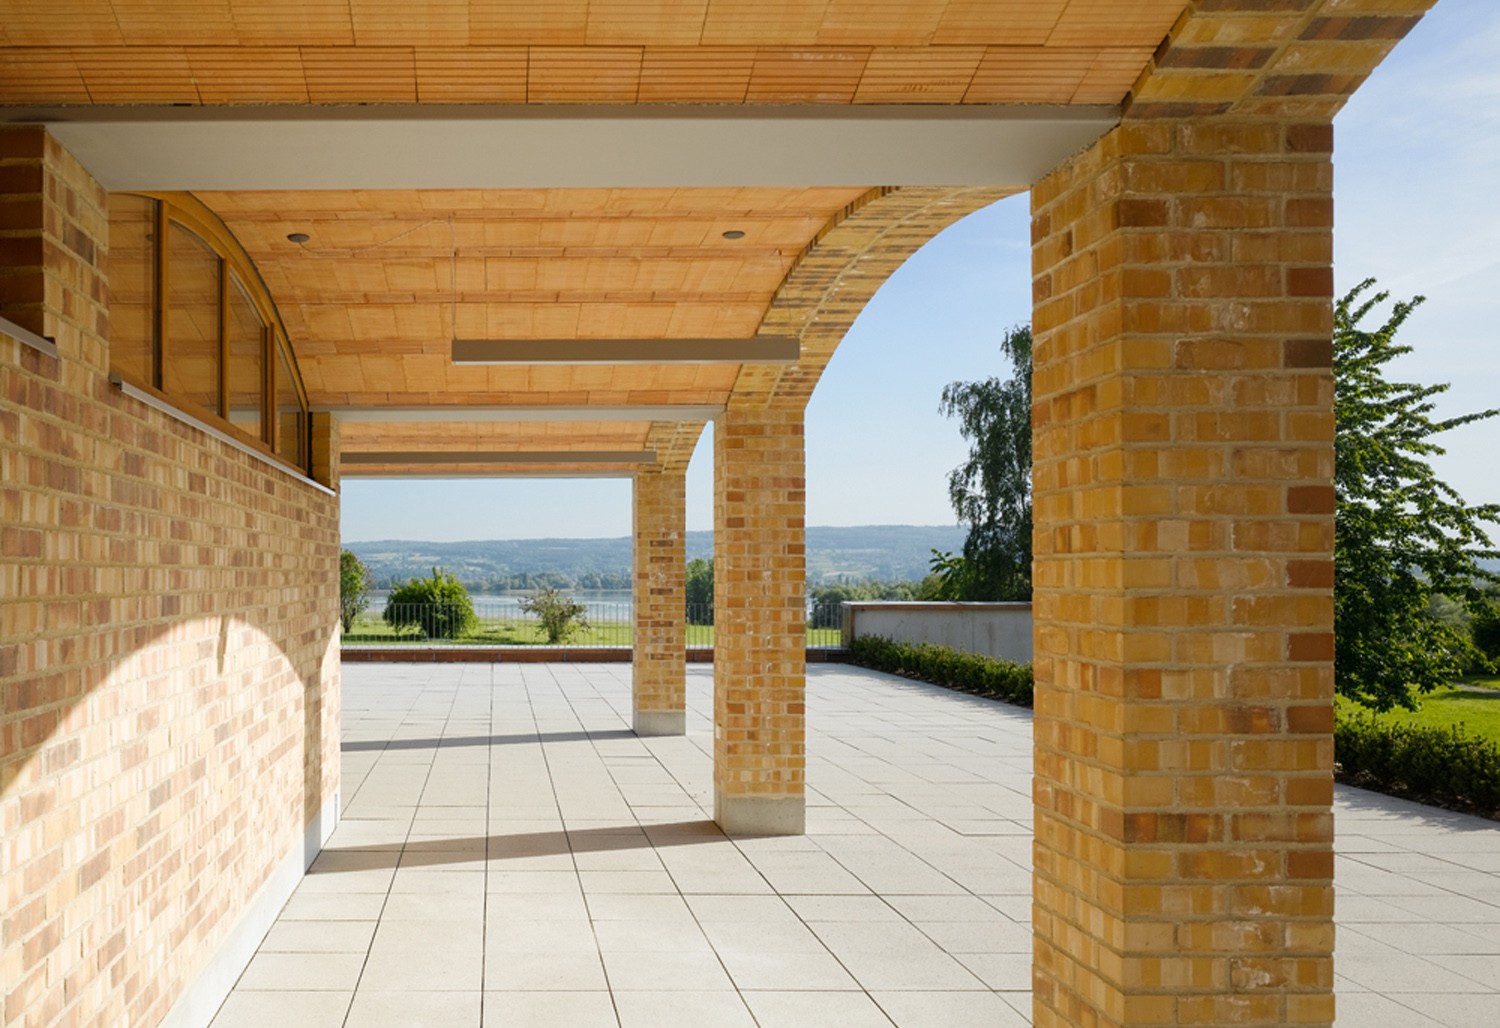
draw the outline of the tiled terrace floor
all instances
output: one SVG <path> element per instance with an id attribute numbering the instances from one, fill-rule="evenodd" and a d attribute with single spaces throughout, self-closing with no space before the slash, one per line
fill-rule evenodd
<path id="1" fill-rule="evenodd" d="M 919 1026 L 1002 1028 L 1029 1023 L 1030 719 L 1026 711 L 836 664 L 809 668 L 809 825 L 805 838 L 727 840 L 711 822 L 711 671 L 690 666 L 688 736 L 641 740 L 629 732 L 629 665 L 356 665 L 344 667 L 344 820 L 214 1021 L 214 1028 L 329 1026 L 614 1026 L 656 1028 Z M 1341 788 L 1338 795 L 1338 987 L 1341 1025 L 1402 1027 L 1500 1025 L 1500 825 Z"/>

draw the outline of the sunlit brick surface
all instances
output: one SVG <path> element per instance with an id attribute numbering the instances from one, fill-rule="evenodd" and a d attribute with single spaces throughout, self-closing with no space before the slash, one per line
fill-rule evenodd
<path id="1" fill-rule="evenodd" d="M 805 545 L 803 420 L 801 410 L 729 410 L 715 422 L 715 450 L 715 785 L 722 797 L 802 798 L 804 788 Z"/>
<path id="2" fill-rule="evenodd" d="M 683 471 L 639 471 L 633 481 L 634 639 L 632 672 L 634 705 L 637 712 L 676 713 L 684 710 L 685 642 L 685 477 Z"/>
<path id="3" fill-rule="evenodd" d="M 1036 1017 L 1039 1024 L 1329 1023 L 1332 1019 L 1332 602 L 1328 575 L 1333 535 L 1331 329 L 1331 131 L 1326 124 L 1217 121 L 1128 122 L 1034 189 L 1036 503 Z"/>
<path id="4" fill-rule="evenodd" d="M 305 825 L 338 788 L 337 500 L 122 395 L 106 380 L 107 223 L 102 189 L 38 127 L 0 130 L 0 315 L 57 340 L 59 361 L 0 337 L 0 1005 L 5 1025 L 156 1025 L 230 932 L 271 870 L 302 845 Z M 319 473 L 331 479 L 332 426 L 322 425 Z"/>

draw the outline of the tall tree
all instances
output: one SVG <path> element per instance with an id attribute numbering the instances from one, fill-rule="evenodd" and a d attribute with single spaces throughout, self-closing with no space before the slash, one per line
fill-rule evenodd
<path id="1" fill-rule="evenodd" d="M 1381 292 L 1364 299 L 1374 280 L 1366 280 L 1336 303 L 1334 347 L 1336 447 L 1335 632 L 1335 683 L 1340 693 L 1378 709 L 1415 706 L 1415 696 L 1460 676 L 1472 652 L 1462 625 L 1430 615 L 1431 599 L 1443 595 L 1476 612 L 1484 605 L 1484 585 L 1496 577 L 1480 568 L 1478 560 L 1499 556 L 1483 525 L 1500 523 L 1500 504 L 1466 505 L 1456 491 L 1437 477 L 1428 460 L 1444 452 L 1432 437 L 1500 413 L 1496 409 L 1435 421 L 1433 398 L 1449 386 L 1386 382 L 1384 365 L 1412 348 L 1395 342 L 1395 334 L 1423 298 L 1395 304 L 1383 325 L 1369 332 L 1359 324 L 1389 294 Z"/>
<path id="2" fill-rule="evenodd" d="M 369 605 L 372 577 L 370 570 L 356 554 L 346 549 L 340 553 L 340 619 L 343 631 L 347 633 L 351 630 L 353 622 Z"/>
<path id="3" fill-rule="evenodd" d="M 939 413 L 958 418 L 961 435 L 970 442 L 970 456 L 949 475 L 949 496 L 959 521 L 969 527 L 961 562 L 939 554 L 933 568 L 945 574 L 948 598 L 974 600 L 1028 600 L 1031 596 L 1032 524 L 1031 469 L 1031 330 L 1023 324 L 1007 331 L 999 345 L 1012 367 L 1011 377 L 951 383 L 942 392 Z"/>

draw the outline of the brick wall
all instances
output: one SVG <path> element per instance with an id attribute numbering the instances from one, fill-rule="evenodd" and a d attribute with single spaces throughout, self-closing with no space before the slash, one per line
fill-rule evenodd
<path id="1" fill-rule="evenodd" d="M 1327 1024 L 1332 1022 L 1332 630 L 1331 127 L 1323 122 L 1222 118 L 1127 122 L 1042 181 L 1033 192 L 1036 656 L 1035 1018 L 1037 1024 Z"/>
<path id="2" fill-rule="evenodd" d="M 104 192 L 41 129 L 0 129 L 0 315 L 56 339 L 62 358 L 54 361 L 0 335 L 0 821 L 0 1021 L 9 1024 L 156 1025 L 188 988 L 276 866 L 302 847 L 305 828 L 338 785 L 337 499 L 121 395 L 107 381 L 107 225 Z"/>
<path id="3" fill-rule="evenodd" d="M 685 474 L 681 471 L 638 471 L 633 483 L 633 577 L 634 640 L 632 674 L 634 711 L 638 714 L 649 712 L 675 715 L 685 711 L 685 535 L 686 525 Z M 640 717 L 636 728 L 644 727 Z"/>
<path id="4" fill-rule="evenodd" d="M 715 533 L 714 760 L 717 822 L 729 831 L 802 832 L 805 780 L 805 500 L 803 416 L 799 409 L 728 409 L 715 424 Z"/>

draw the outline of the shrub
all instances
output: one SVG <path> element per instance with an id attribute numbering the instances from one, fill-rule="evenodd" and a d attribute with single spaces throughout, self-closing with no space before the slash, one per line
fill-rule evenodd
<path id="1" fill-rule="evenodd" d="M 415 627 L 431 638 L 458 639 L 476 626 L 477 620 L 468 590 L 453 574 L 435 566 L 430 577 L 415 577 L 390 592 L 382 617 L 396 629 Z"/>
<path id="2" fill-rule="evenodd" d="M 555 588 L 548 588 L 520 600 L 521 610 L 536 615 L 550 644 L 562 643 L 577 632 L 588 629 L 589 625 L 586 615 L 586 605 L 574 601 L 572 597 Z"/>
<path id="3" fill-rule="evenodd" d="M 1335 720 L 1334 737 L 1339 779 L 1352 784 L 1447 807 L 1495 816 L 1500 813 L 1500 747 L 1488 739 L 1470 734 L 1462 726 L 1436 727 L 1396 723 L 1370 713 L 1340 710 Z"/>
<path id="4" fill-rule="evenodd" d="M 1032 666 L 976 654 L 962 652 L 934 644 L 906 645 L 881 636 L 860 636 L 850 642 L 849 650 L 853 663 L 1030 707 L 1033 697 Z"/>
<path id="5" fill-rule="evenodd" d="M 372 576 L 367 566 L 352 551 L 345 549 L 340 553 L 340 620 L 343 631 L 347 633 L 351 630 L 353 622 L 369 605 Z"/>

